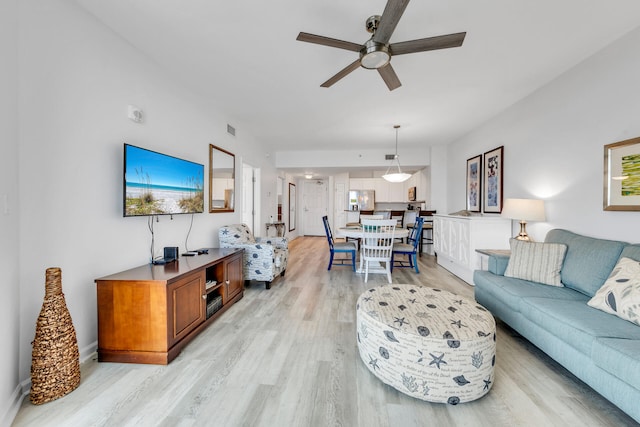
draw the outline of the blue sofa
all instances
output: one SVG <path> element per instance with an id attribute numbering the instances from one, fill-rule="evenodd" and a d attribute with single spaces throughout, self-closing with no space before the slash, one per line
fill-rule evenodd
<path id="1" fill-rule="evenodd" d="M 559 275 L 564 286 L 557 287 L 504 276 L 510 256 L 489 256 L 488 271 L 474 271 L 475 299 L 503 321 L 637 421 L 640 422 L 640 326 L 616 316 L 588 306 L 587 302 L 605 282 L 620 258 L 626 257 L 640 262 L 640 245 L 632 245 L 624 242 L 598 239 L 576 234 L 566 230 L 554 229 L 547 234 L 544 242 L 565 244 L 567 248 Z"/>

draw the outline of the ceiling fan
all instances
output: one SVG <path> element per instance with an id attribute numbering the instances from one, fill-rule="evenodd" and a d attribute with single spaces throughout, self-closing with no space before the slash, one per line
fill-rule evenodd
<path id="1" fill-rule="evenodd" d="M 464 40 L 466 32 L 457 33 L 389 44 L 389 40 L 410 0 L 388 0 L 382 16 L 376 15 L 369 17 L 366 21 L 366 28 L 368 32 L 372 33 L 372 37 L 363 44 L 359 44 L 332 38 L 300 32 L 296 40 L 359 52 L 359 58 L 322 84 L 321 87 L 330 87 L 360 66 L 367 69 L 377 69 L 390 91 L 402 86 L 390 62 L 392 56 L 425 51 L 457 47 L 461 46 Z"/>

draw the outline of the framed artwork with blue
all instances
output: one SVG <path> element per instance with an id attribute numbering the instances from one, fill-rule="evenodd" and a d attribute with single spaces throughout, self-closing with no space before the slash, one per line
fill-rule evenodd
<path id="1" fill-rule="evenodd" d="M 480 212 L 481 208 L 482 178 L 482 155 L 478 155 L 467 160 L 466 175 L 466 210 L 472 212 Z"/>
<path id="2" fill-rule="evenodd" d="M 483 210 L 486 213 L 500 213 L 502 209 L 503 197 L 503 170 L 504 166 L 503 157 L 503 145 L 494 149 L 484 153 L 484 166 L 483 183 L 484 187 Z"/>

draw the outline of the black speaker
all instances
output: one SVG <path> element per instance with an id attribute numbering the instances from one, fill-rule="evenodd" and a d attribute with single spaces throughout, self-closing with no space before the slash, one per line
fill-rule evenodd
<path id="1" fill-rule="evenodd" d="M 169 262 L 177 259 L 179 255 L 179 248 L 177 247 L 164 247 L 164 261 Z"/>

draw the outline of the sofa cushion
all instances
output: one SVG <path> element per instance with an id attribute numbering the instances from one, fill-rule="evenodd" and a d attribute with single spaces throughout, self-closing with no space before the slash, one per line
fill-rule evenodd
<path id="1" fill-rule="evenodd" d="M 561 273 L 562 283 L 566 286 L 577 290 L 591 297 L 603 285 L 617 261 L 623 249 L 627 244 L 623 242 L 593 238 L 576 234 L 566 230 L 555 229 L 548 232 L 544 242 L 553 243 L 562 243 L 567 245 L 567 251 Z"/>
<path id="2" fill-rule="evenodd" d="M 487 271 L 482 271 L 478 270 L 474 272 L 474 281 L 476 291 L 491 295 L 493 299 L 500 301 L 508 305 L 513 311 L 519 311 L 520 302 L 522 298 L 532 297 L 551 298 L 561 300 L 577 300 L 584 304 L 589 298 L 571 289 L 563 287 L 543 286 L 539 284 L 524 280 L 495 275 Z"/>
<path id="3" fill-rule="evenodd" d="M 635 340 L 612 338 L 597 338 L 593 344 L 591 356 L 595 365 L 625 382 L 629 384 L 640 384 L 640 340 Z"/>
<path id="4" fill-rule="evenodd" d="M 638 261 L 640 261 L 640 244 L 633 244 L 625 246 L 620 256 L 620 258 L 625 257 Z"/>
<path id="5" fill-rule="evenodd" d="M 623 256 L 618 262 L 611 274 L 605 283 L 588 303 L 590 306 L 634 323 L 640 326 L 640 262 Z"/>
<path id="6" fill-rule="evenodd" d="M 222 247 L 228 247 L 231 245 L 252 244 L 257 243 L 247 224 L 233 224 L 222 227 L 219 231 L 219 239 Z"/>
<path id="7" fill-rule="evenodd" d="M 523 299 L 520 305 L 520 312 L 528 319 L 543 328 L 586 355 L 591 355 L 593 341 L 598 337 L 621 338 L 640 340 L 640 330 L 638 326 L 590 307 L 586 303 L 586 298 L 581 300 L 566 300 L 533 297 Z"/>
<path id="8" fill-rule="evenodd" d="M 562 286 L 560 275 L 562 265 L 567 248 L 565 244 L 549 243 L 536 243 L 514 239 L 510 239 L 511 254 L 504 276 L 527 280 L 553 286 Z"/>

